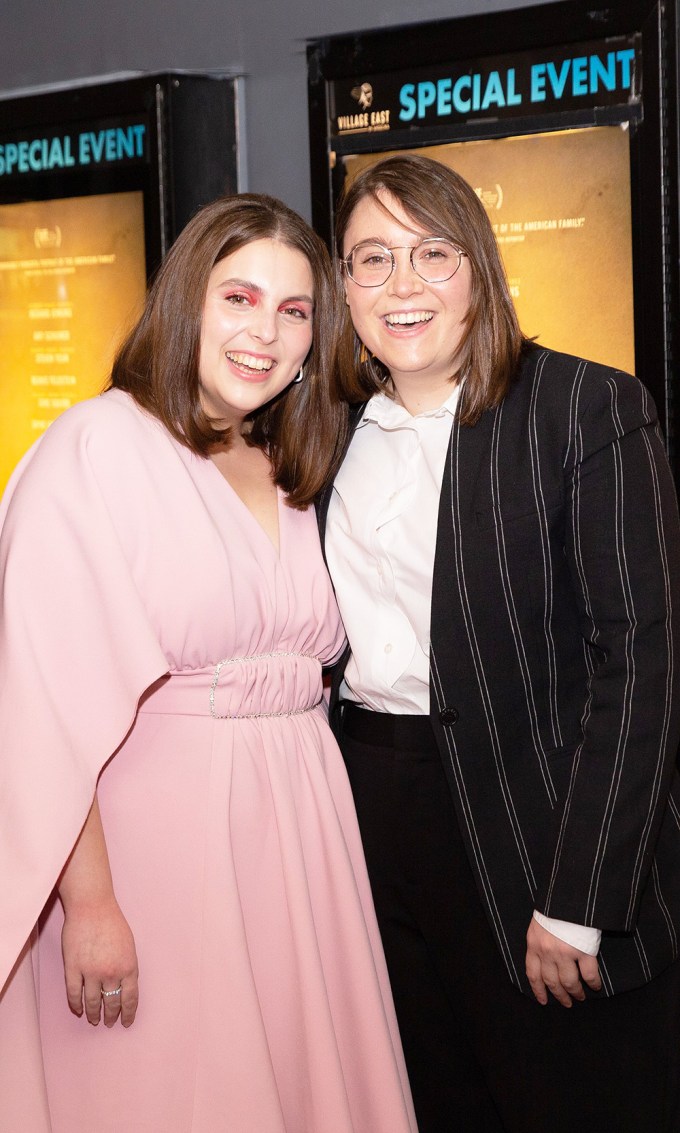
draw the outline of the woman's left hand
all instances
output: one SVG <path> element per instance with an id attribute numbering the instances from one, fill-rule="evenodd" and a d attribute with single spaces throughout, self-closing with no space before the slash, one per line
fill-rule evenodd
<path id="1" fill-rule="evenodd" d="M 532 919 L 527 934 L 526 973 L 536 999 L 542 1006 L 548 1003 L 548 991 L 565 1007 L 571 1007 L 573 999 L 580 1001 L 586 999 L 582 981 L 595 991 L 600 991 L 601 983 L 597 958 L 587 954 L 558 938 Z"/>

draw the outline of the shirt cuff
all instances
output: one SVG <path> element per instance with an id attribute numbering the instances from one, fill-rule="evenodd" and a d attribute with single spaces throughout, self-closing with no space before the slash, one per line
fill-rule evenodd
<path id="1" fill-rule="evenodd" d="M 594 956 L 598 954 L 602 935 L 601 930 L 545 916 L 537 911 L 533 911 L 533 917 L 540 925 L 554 936 L 575 948 L 589 955 Z"/>

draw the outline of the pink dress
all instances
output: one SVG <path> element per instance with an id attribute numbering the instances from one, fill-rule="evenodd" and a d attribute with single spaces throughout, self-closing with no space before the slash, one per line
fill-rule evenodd
<path id="1" fill-rule="evenodd" d="M 0 1133 L 413 1133 L 416 1127 L 348 781 L 326 720 L 320 669 L 343 645 L 339 618 L 318 545 L 314 516 L 279 503 L 280 553 L 211 462 L 194 456 L 118 390 L 66 412 L 26 457 L 3 501 L 2 568 L 6 592 L 0 641 L 0 987 L 10 974 L 0 1000 Z M 67 1009 L 60 949 L 61 907 L 51 893 L 90 807 L 96 782 L 117 897 L 135 935 L 140 969 L 140 1008 L 132 1029 L 93 1027 Z M 23 947 L 42 909 L 39 932 Z"/>

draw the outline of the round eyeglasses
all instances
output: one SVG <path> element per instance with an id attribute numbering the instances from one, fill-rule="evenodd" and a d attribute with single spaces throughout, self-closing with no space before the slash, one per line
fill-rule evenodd
<path id="1" fill-rule="evenodd" d="M 346 258 L 340 261 L 344 266 L 350 279 L 358 285 L 364 287 L 380 286 L 386 283 L 396 269 L 396 261 L 393 253 L 398 250 L 409 250 L 412 270 L 423 280 L 430 283 L 444 282 L 455 276 L 466 253 L 444 238 L 431 237 L 423 240 L 415 246 L 397 246 L 389 248 L 375 241 L 362 241 L 353 247 Z"/>

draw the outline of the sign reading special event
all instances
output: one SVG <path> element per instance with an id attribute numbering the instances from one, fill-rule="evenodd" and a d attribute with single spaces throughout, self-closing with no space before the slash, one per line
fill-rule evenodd
<path id="1" fill-rule="evenodd" d="M 138 164 L 148 160 L 147 127 L 145 121 L 131 120 L 127 122 L 116 119 L 115 124 L 108 122 L 96 122 L 72 131 L 64 132 L 57 129 L 44 129 L 37 133 L 23 131 L 0 137 L 0 184 L 7 179 L 62 170 L 74 171 L 118 165 Z"/>
<path id="2" fill-rule="evenodd" d="M 336 138 L 351 134 L 360 134 L 469 121 L 476 118 L 493 119 L 543 114 L 589 106 L 608 106 L 639 102 L 638 65 L 639 35 L 552 49 L 541 57 L 535 51 L 436 67 L 415 67 L 410 70 L 333 82 L 331 92 L 331 135 Z"/>
<path id="3" fill-rule="evenodd" d="M 0 493 L 17 461 L 59 414 L 76 402 L 99 393 L 106 384 L 116 347 L 142 309 L 146 290 L 143 202 L 142 191 L 127 192 L 0 205 L 0 346 L 3 362 L 0 378 Z"/>

